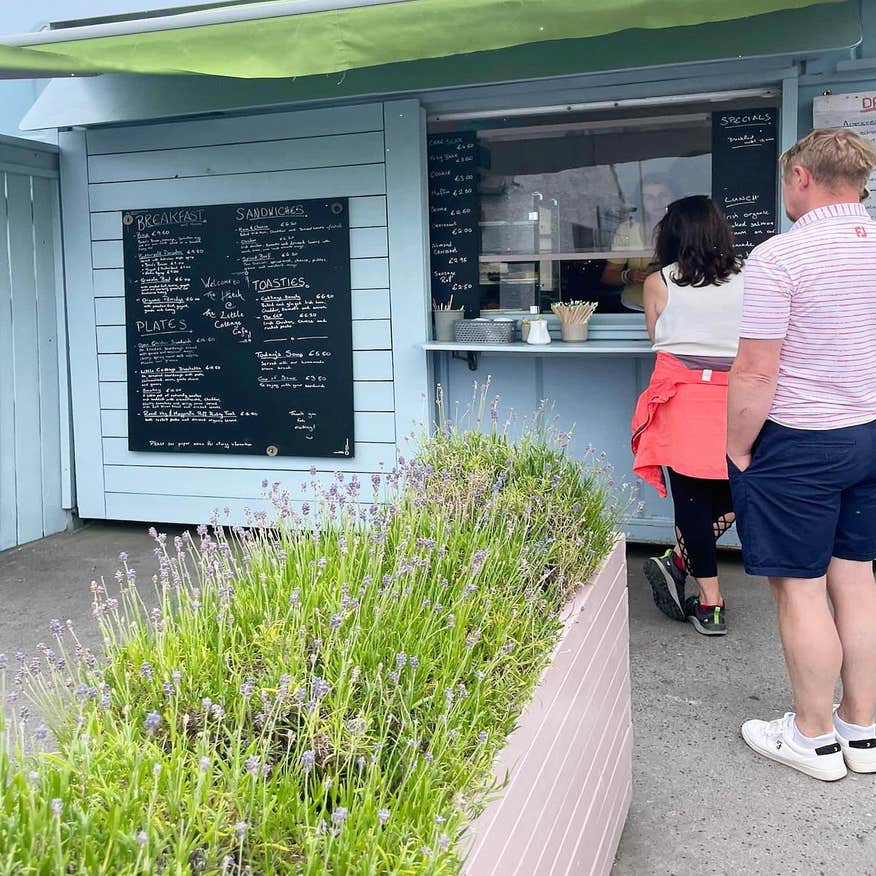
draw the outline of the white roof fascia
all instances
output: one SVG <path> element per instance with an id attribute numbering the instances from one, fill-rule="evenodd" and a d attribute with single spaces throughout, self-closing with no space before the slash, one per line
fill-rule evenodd
<path id="1" fill-rule="evenodd" d="M 412 2 L 418 0 L 275 0 L 269 2 L 183 12 L 176 14 L 138 18 L 87 25 L 48 29 L 30 33 L 0 36 L 0 44 L 19 47 L 36 46 L 75 41 L 199 27 L 203 26 L 270 19 L 312 13 Z"/>

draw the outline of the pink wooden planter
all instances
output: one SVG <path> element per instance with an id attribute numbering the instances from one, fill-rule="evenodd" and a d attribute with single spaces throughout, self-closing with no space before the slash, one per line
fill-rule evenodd
<path id="1" fill-rule="evenodd" d="M 497 760 L 496 775 L 510 778 L 502 793 L 472 826 L 465 876 L 601 876 L 610 872 L 631 800 L 632 752 L 628 635 L 627 574 L 624 542 L 621 538 L 595 579 L 577 592 L 568 605 L 568 615 L 562 637 L 531 701 Z"/>

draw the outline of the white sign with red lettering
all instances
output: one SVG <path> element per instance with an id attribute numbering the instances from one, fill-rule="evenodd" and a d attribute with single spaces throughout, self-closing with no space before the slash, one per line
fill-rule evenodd
<path id="1" fill-rule="evenodd" d="M 876 92 L 862 92 L 862 93 L 816 96 L 813 102 L 813 127 L 818 128 L 851 128 L 876 145 Z M 876 170 L 868 182 L 868 187 L 873 194 L 865 204 L 870 215 L 876 220 Z"/>

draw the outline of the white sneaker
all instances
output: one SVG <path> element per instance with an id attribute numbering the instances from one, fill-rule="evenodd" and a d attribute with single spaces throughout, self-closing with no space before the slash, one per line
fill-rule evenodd
<path id="1" fill-rule="evenodd" d="M 835 743 L 816 749 L 802 748 L 793 741 L 793 724 L 795 717 L 794 713 L 786 713 L 784 717 L 770 722 L 759 720 L 751 720 L 744 723 L 741 729 L 743 739 L 757 753 L 776 762 L 781 763 L 822 781 L 836 781 L 848 775 L 840 743 Z"/>
<path id="2" fill-rule="evenodd" d="M 876 738 L 864 740 L 848 740 L 835 728 L 836 737 L 840 745 L 847 767 L 855 773 L 876 773 Z M 840 706 L 836 705 L 834 709 L 835 713 Z"/>

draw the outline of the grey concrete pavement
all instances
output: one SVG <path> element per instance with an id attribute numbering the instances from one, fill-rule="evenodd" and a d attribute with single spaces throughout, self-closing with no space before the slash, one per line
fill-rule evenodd
<path id="1" fill-rule="evenodd" d="M 152 551 L 156 544 L 148 537 L 146 524 L 103 524 L 93 523 L 72 532 L 63 533 L 0 553 L 0 653 L 5 653 L 11 662 L 17 650 L 33 655 L 39 642 L 51 643 L 50 620 L 55 617 L 63 622 L 70 619 L 84 646 L 94 648 L 100 641 L 98 626 L 91 613 L 90 581 L 104 577 L 111 590 L 114 584 L 113 577 L 119 565 L 118 556 L 123 550 L 129 554 L 129 564 L 137 570 L 144 597 L 151 591 L 150 579 L 158 567 Z M 179 528 L 161 529 L 175 535 Z"/>
<path id="2" fill-rule="evenodd" d="M 640 571 L 646 552 L 634 546 L 630 552 L 631 652 L 635 735 L 633 804 L 613 872 L 615 876 L 683 876 L 700 874 L 832 876 L 836 874 L 876 875 L 876 776 L 854 776 L 830 786 L 757 758 L 740 740 L 738 726 L 749 717 L 774 718 L 790 708 L 771 601 L 765 583 L 745 577 L 735 554 L 726 554 L 721 565 L 731 634 L 725 639 L 705 639 L 687 625 L 666 620 L 652 605 L 650 591 Z M 0 651 L 11 658 L 18 649 L 32 654 L 39 641 L 50 641 L 50 619 L 72 620 L 84 644 L 93 647 L 100 641 L 91 614 L 90 580 L 115 574 L 119 552 L 126 551 L 141 580 L 148 582 L 155 568 L 153 545 L 142 524 L 94 524 L 0 554 Z"/>
<path id="3" fill-rule="evenodd" d="M 636 546 L 630 549 L 630 604 L 634 734 L 634 799 L 612 876 L 685 876 L 699 874 L 832 876 L 839 873 L 869 876 L 876 873 L 876 776 L 851 775 L 838 783 L 826 784 L 756 757 L 741 740 L 738 728 L 746 718 L 778 718 L 791 708 L 771 597 L 764 581 L 745 577 L 737 554 L 722 554 L 721 575 L 727 605 L 728 637 L 711 639 L 698 635 L 690 625 L 670 621 L 657 611 L 640 568 L 648 553 Z"/>

